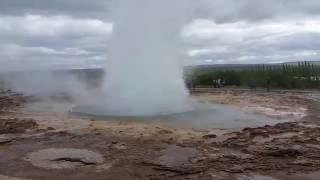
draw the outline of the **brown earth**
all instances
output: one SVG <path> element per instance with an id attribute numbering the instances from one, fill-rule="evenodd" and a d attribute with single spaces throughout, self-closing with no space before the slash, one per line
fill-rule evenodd
<path id="1" fill-rule="evenodd" d="M 220 180 L 237 179 L 241 180 L 280 179 L 290 180 L 303 179 L 318 179 L 320 175 L 320 125 L 318 121 L 320 116 L 318 97 L 318 93 L 273 93 L 225 90 L 219 90 L 214 93 L 193 94 L 195 99 L 232 105 L 244 111 L 262 114 L 279 119 L 279 124 L 272 126 L 267 126 L 256 128 L 247 128 L 237 131 L 226 129 L 216 129 L 212 126 L 205 129 L 179 128 L 156 122 L 130 122 L 110 119 L 103 121 L 82 117 L 69 116 L 65 110 L 72 104 L 49 101 L 37 102 L 21 95 L 4 93 L 0 95 L 0 179 L 9 179 L 62 180 L 113 179 L 117 180 L 146 179 L 216 179 Z M 62 154 L 55 155 L 59 158 L 51 159 L 50 155 L 33 159 L 28 159 L 30 154 L 53 148 L 60 149 Z M 91 154 L 72 153 L 72 149 L 86 150 L 102 155 L 103 161 L 95 161 L 89 158 Z M 50 165 L 42 167 L 43 161 Z M 59 167 L 54 169 L 46 167 Z"/>

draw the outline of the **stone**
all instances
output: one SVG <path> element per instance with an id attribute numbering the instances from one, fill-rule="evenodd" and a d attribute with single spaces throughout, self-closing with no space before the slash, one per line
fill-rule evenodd
<path id="1" fill-rule="evenodd" d="M 263 152 L 262 154 L 270 156 L 279 157 L 297 157 L 303 155 L 305 153 L 305 149 L 302 146 L 298 145 L 293 145 L 295 146 L 290 146 L 288 147 L 284 146 L 280 146 L 270 147 Z"/>
<path id="2" fill-rule="evenodd" d="M 33 129 L 37 127 L 38 126 L 36 122 L 34 120 L 30 119 L 23 120 L 19 119 L 0 119 L 0 134 L 15 133 L 23 133 L 30 129 Z"/>
<path id="3" fill-rule="evenodd" d="M 126 150 L 127 148 L 127 146 L 123 143 L 116 143 L 115 145 L 114 143 L 112 147 L 115 149 L 120 150 Z"/>
<path id="4" fill-rule="evenodd" d="M 169 130 L 164 130 L 164 129 L 157 132 L 160 134 L 172 134 L 173 132 Z"/>
<path id="5" fill-rule="evenodd" d="M 48 127 L 47 129 L 48 131 L 52 131 L 56 129 L 52 127 Z"/>
<path id="6" fill-rule="evenodd" d="M 207 134 L 209 135 L 205 135 L 201 138 L 206 139 L 213 139 L 217 137 L 217 135 L 213 134 Z"/>

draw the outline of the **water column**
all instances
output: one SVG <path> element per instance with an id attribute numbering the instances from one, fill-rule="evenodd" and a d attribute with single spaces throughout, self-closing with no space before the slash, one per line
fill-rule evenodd
<path id="1" fill-rule="evenodd" d="M 167 114 L 183 112 L 190 109 L 189 99 L 189 95 L 184 83 L 182 66 L 181 61 L 180 34 L 181 29 L 185 23 L 188 10 L 188 1 L 182 0 L 119 0 L 115 14 L 113 35 L 108 52 L 108 59 L 106 69 L 106 75 L 104 89 L 105 94 L 100 104 L 109 115 L 124 116 L 143 116 Z"/>

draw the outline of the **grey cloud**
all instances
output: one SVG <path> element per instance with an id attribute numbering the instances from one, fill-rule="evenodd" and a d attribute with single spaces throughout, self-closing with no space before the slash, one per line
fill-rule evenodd
<path id="1" fill-rule="evenodd" d="M 317 40 L 320 36 L 320 1 L 316 0 L 206 0 L 195 0 L 192 9 L 190 21 L 196 20 L 199 22 L 187 27 L 188 33 L 183 35 L 183 49 L 189 53 L 188 63 L 247 63 L 288 61 L 297 60 L 320 60 L 319 50 L 320 44 Z M 0 0 L 0 61 L 2 65 L 0 70 L 16 69 L 23 68 L 25 63 L 30 64 L 30 67 L 41 68 L 70 68 L 103 66 L 106 59 L 109 39 L 111 35 L 112 23 L 111 11 L 115 8 L 116 0 Z"/>
<path id="2" fill-rule="evenodd" d="M 6 47 L 0 46 L 1 50 L 0 51 L 1 64 L 0 71 L 17 71 L 22 70 L 45 69 L 62 69 L 86 68 L 90 68 L 98 66 L 100 67 L 104 65 L 105 55 L 103 54 L 92 54 L 89 52 L 77 49 L 63 49 L 57 50 L 44 47 L 22 47 L 18 45 L 11 45 Z"/>
<path id="3" fill-rule="evenodd" d="M 20 15 L 27 14 L 57 15 L 55 14 L 66 15 L 76 17 L 106 18 L 106 16 L 110 14 L 110 9 L 112 9 L 113 0 L 1 0 L 0 5 L 0 14 Z"/>
<path id="4" fill-rule="evenodd" d="M 218 22 L 233 22 L 241 20 L 255 21 L 263 19 L 278 18 L 292 18 L 300 16 L 320 15 L 320 1 L 316 0 L 251 0 L 195 0 L 192 6 L 192 13 L 194 18 L 211 18 Z M 83 18 L 88 17 L 102 19 L 106 19 L 110 18 L 110 12 L 115 6 L 117 0 L 40 0 L 1 0 L 0 5 L 0 14 L 12 14 L 16 15 L 29 14 L 33 14 L 54 15 L 59 14 Z"/>
<path id="5" fill-rule="evenodd" d="M 196 15 L 201 17 L 214 19 L 218 23 L 232 22 L 241 21 L 258 21 L 260 20 L 277 18 L 284 19 L 292 19 L 297 17 L 314 16 L 320 16 L 320 1 L 316 0 L 305 0 L 307 1 L 299 0 L 214 0 L 216 1 L 208 0 L 202 0 L 196 11 Z"/>
<path id="6" fill-rule="evenodd" d="M 269 45 L 272 46 L 277 47 L 282 50 L 289 50 L 293 51 L 306 50 L 316 50 L 314 51 L 320 50 L 320 41 L 317 41 L 317 39 L 320 39 L 320 33 L 298 33 L 287 36 L 286 36 L 279 39 L 279 41 Z"/>
<path id="7" fill-rule="evenodd" d="M 184 36 L 186 40 L 186 43 L 193 44 L 189 53 L 192 57 L 190 61 L 196 60 L 196 62 L 201 64 L 209 59 L 214 63 L 265 63 L 302 60 L 320 60 L 320 43 L 315 39 L 318 39 L 320 35 L 320 22 L 316 19 L 309 21 L 304 21 L 304 23 L 297 23 L 288 21 L 282 22 L 275 22 L 271 21 L 260 23 L 245 23 L 241 22 L 226 24 L 218 24 L 208 20 L 197 22 L 185 29 Z"/>
<path id="8" fill-rule="evenodd" d="M 53 68 L 67 68 L 88 67 L 93 66 L 91 62 L 95 62 L 96 64 L 101 66 L 102 58 L 103 56 L 105 60 L 105 55 L 107 44 L 107 40 L 112 32 L 112 23 L 103 21 L 96 19 L 77 19 L 65 16 L 50 16 L 28 15 L 22 16 L 0 16 L 0 60 L 2 64 L 0 70 L 20 70 L 26 68 L 44 69 Z"/>

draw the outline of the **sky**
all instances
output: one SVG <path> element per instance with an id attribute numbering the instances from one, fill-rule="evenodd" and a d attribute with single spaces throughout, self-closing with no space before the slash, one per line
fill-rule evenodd
<path id="1" fill-rule="evenodd" d="M 181 50 L 185 55 L 184 64 L 225 64 L 230 63 L 234 64 L 273 63 L 297 61 L 313 61 L 320 60 L 320 0 L 194 0 L 192 6 L 188 23 L 181 30 Z M 39 69 L 98 68 L 104 66 L 107 58 L 109 41 L 112 36 L 113 21 L 112 12 L 115 6 L 116 0 L 0 0 L 0 71 Z"/>

